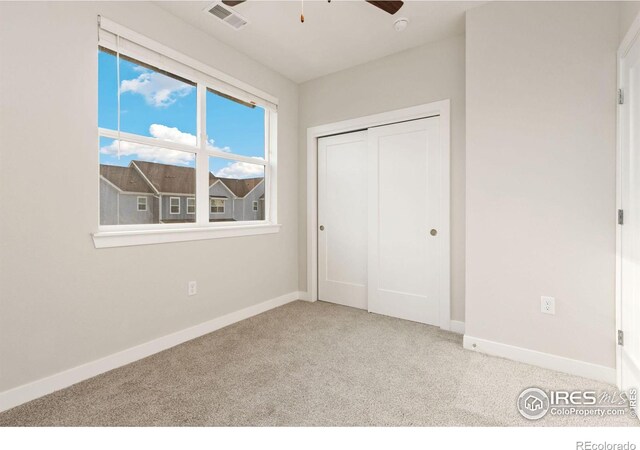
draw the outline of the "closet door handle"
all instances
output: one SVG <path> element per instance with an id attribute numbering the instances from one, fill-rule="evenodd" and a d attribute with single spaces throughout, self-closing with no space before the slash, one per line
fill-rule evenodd
<path id="1" fill-rule="evenodd" d="M 320 225 L 319 229 L 321 230 L 319 231 L 324 231 L 325 227 L 322 225 Z"/>
<path id="2" fill-rule="evenodd" d="M 438 232 L 436 229 L 431 229 L 430 231 L 430 235 L 432 236 L 436 236 Z"/>

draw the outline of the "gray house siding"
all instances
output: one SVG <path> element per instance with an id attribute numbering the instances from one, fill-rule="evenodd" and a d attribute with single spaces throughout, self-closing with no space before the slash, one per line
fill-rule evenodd
<path id="1" fill-rule="evenodd" d="M 142 224 L 157 223 L 157 214 L 154 214 L 156 202 L 154 204 L 154 199 L 152 195 L 129 193 L 124 193 L 120 191 L 111 184 L 102 178 L 100 181 L 100 225 L 137 224 Z M 137 200 L 138 196 L 147 197 L 147 211 L 137 211 Z"/>
<path id="2" fill-rule="evenodd" d="M 249 193 L 243 199 L 236 199 L 234 211 L 235 209 L 234 219 L 238 221 L 264 220 L 264 201 L 261 201 L 260 197 L 264 195 L 264 182 L 261 182 Z M 253 202 L 258 201 L 258 211 L 253 211 Z"/>
<path id="3" fill-rule="evenodd" d="M 187 198 L 194 198 L 193 195 L 186 195 L 182 194 L 178 195 L 164 194 L 161 196 L 162 202 L 162 221 L 195 221 L 196 214 L 187 214 Z M 170 197 L 176 197 L 180 199 L 180 214 L 170 214 Z"/>
<path id="4" fill-rule="evenodd" d="M 210 196 L 217 198 L 224 198 L 225 202 L 225 213 L 210 213 L 209 216 L 211 221 L 222 220 L 247 221 L 258 220 L 264 220 L 265 215 L 264 210 L 264 200 L 259 198 L 264 195 L 264 181 L 259 184 L 243 198 L 236 198 L 226 187 L 222 182 L 215 183 L 209 188 Z M 258 211 L 253 211 L 253 201 L 258 201 Z"/>
<path id="5" fill-rule="evenodd" d="M 132 163 L 127 167 L 101 165 L 100 196 L 100 225 L 176 223 L 194 222 L 197 214 L 187 214 L 187 199 L 195 199 L 189 181 L 193 176 L 193 169 L 140 162 L 148 175 L 142 175 L 142 170 Z M 214 183 L 209 186 L 210 199 L 224 200 L 224 212 L 211 213 L 210 202 L 206 206 L 210 221 L 248 221 L 265 220 L 265 204 L 264 200 L 265 186 L 263 179 L 256 178 L 244 180 L 223 178 L 217 179 L 210 174 L 210 180 Z M 171 214 L 170 202 L 172 197 L 179 199 L 179 213 Z M 147 198 L 147 210 L 138 211 L 138 197 Z M 258 207 L 254 212 L 254 201 Z M 155 194 L 160 189 L 160 195 Z M 181 193 L 169 194 L 176 191 Z"/>
<path id="6" fill-rule="evenodd" d="M 145 224 L 154 223 L 153 202 L 153 195 L 140 195 L 132 193 L 119 193 L 119 224 Z M 147 197 L 147 211 L 137 211 L 137 197 Z"/>
<path id="7" fill-rule="evenodd" d="M 208 204 L 207 206 L 209 209 L 209 217 L 210 221 L 229 220 L 234 220 L 234 208 L 233 199 L 234 195 L 228 190 L 224 184 L 220 182 L 217 182 L 210 186 L 209 191 L 210 197 L 219 198 L 223 198 L 225 201 L 225 209 L 224 213 L 213 213 L 212 214 Z"/>
<path id="8" fill-rule="evenodd" d="M 118 202 L 118 191 L 115 187 L 105 180 L 101 178 L 100 181 L 100 225 L 118 225 L 118 212 L 117 208 Z"/>

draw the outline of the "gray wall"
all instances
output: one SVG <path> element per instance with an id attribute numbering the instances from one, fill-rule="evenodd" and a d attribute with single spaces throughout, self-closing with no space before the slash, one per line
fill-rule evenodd
<path id="1" fill-rule="evenodd" d="M 105 225 L 114 225 L 118 224 L 118 190 L 112 185 L 103 179 L 101 177 L 100 182 L 100 224 Z"/>
<path id="2" fill-rule="evenodd" d="M 629 29 L 634 20 L 640 12 L 640 1 L 627 1 L 625 2 L 620 2 L 620 9 L 619 32 L 619 37 L 620 41 L 622 40 Z"/>
<path id="3" fill-rule="evenodd" d="M 127 193 L 120 193 L 118 198 L 119 204 L 119 224 L 143 224 L 154 223 L 154 200 L 152 195 L 142 195 Z M 137 206 L 137 200 L 139 196 L 147 197 L 147 211 L 138 211 Z"/>
<path id="4" fill-rule="evenodd" d="M 468 11 L 466 24 L 467 110 L 467 176 L 466 333 L 470 336 L 611 367 L 615 366 L 614 317 L 616 125 L 616 52 L 619 40 L 618 5 L 614 3 L 580 2 L 495 2 Z M 556 297 L 556 316 L 540 313 L 540 296 Z"/>
<path id="5" fill-rule="evenodd" d="M 151 195 L 128 193 L 121 192 L 111 184 L 101 178 L 100 181 L 100 225 L 106 225 L 129 224 L 143 224 L 158 223 L 158 199 Z M 147 211 L 138 211 L 137 206 L 137 201 L 138 197 L 147 197 Z"/>
<path id="6" fill-rule="evenodd" d="M 151 3 L 92 2 L 62 3 L 0 3 L 0 134 L 2 138 L 2 163 L 0 167 L 0 192 L 4 193 L 0 229 L 0 392 L 33 381 L 287 293 L 297 291 L 297 147 L 298 87 L 288 80 L 190 26 Z M 99 222 L 97 106 L 97 45 L 96 18 L 99 13 L 106 17 L 240 79 L 279 98 L 278 139 L 278 200 L 281 231 L 277 234 L 96 250 L 91 237 Z M 73 214 L 32 194 L 37 189 L 52 198 L 62 198 L 73 207 Z M 252 283 L 243 282 L 246 272 L 246 255 L 251 255 L 252 265 L 262 269 L 251 271 Z M 187 281 L 198 280 L 198 296 L 187 297 Z M 15 220 L 15 217 L 33 217 L 38 210 L 38 220 Z M 212 255 L 225 264 L 209 265 Z"/>
<path id="7" fill-rule="evenodd" d="M 300 86 L 300 121 L 299 140 L 300 144 L 299 187 L 299 268 L 300 290 L 306 290 L 306 132 L 309 127 L 445 99 L 451 99 L 451 237 L 451 271 L 452 319 L 464 321 L 465 275 L 465 92 L 465 48 L 464 35 L 415 48 L 305 83 Z"/>
<path id="8" fill-rule="evenodd" d="M 209 209 L 209 216 L 210 220 L 234 219 L 233 202 L 233 194 L 220 182 L 218 182 L 209 187 L 209 192 L 211 196 L 220 197 L 225 197 L 225 209 L 224 213 L 218 213 L 212 214 Z M 207 209 L 209 206 L 207 204 Z"/>
<path id="9" fill-rule="evenodd" d="M 260 220 L 264 220 L 264 202 L 258 199 L 264 194 L 264 182 L 261 183 L 244 198 L 234 198 L 233 194 L 219 181 L 210 187 L 209 191 L 210 195 L 220 197 L 227 197 L 225 203 L 225 213 L 210 213 L 209 218 L 214 220 L 231 219 L 238 221 Z M 252 211 L 252 202 L 255 200 L 259 201 L 259 208 L 258 212 Z"/>
<path id="10" fill-rule="evenodd" d="M 176 195 L 164 194 L 161 196 L 162 210 L 161 208 L 162 216 L 162 220 L 168 220 L 195 221 L 196 214 L 187 214 L 187 198 L 195 198 L 191 195 Z M 176 197 L 180 199 L 180 214 L 170 214 L 170 197 Z"/>
<path id="11" fill-rule="evenodd" d="M 264 195 L 264 182 L 262 182 L 252 191 L 242 199 L 235 199 L 235 220 L 264 220 L 264 213 L 263 209 L 264 203 L 260 201 L 260 196 Z M 256 213 L 252 209 L 253 200 L 258 201 L 259 209 Z"/>

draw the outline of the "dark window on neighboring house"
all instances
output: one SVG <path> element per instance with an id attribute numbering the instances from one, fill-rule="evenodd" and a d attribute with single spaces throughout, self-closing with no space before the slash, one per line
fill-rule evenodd
<path id="1" fill-rule="evenodd" d="M 180 198 L 178 197 L 170 197 L 170 214 L 172 214 L 176 215 L 180 214 Z"/>
<path id="2" fill-rule="evenodd" d="M 137 197 L 137 210 L 140 211 L 147 211 L 147 197 L 142 196 L 138 196 L 140 197 Z"/>
<path id="3" fill-rule="evenodd" d="M 258 201 L 253 201 L 252 206 L 253 211 L 256 212 L 258 211 Z"/>
<path id="4" fill-rule="evenodd" d="M 189 197 L 186 202 L 187 212 L 187 214 L 195 214 L 196 208 L 196 202 L 194 197 Z"/>
<path id="5" fill-rule="evenodd" d="M 222 199 L 211 198 L 210 201 L 210 212 L 214 214 L 220 214 L 225 212 L 225 201 L 226 200 Z"/>

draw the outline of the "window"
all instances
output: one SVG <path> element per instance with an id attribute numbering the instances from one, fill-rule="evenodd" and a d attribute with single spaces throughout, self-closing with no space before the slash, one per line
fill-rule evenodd
<path id="1" fill-rule="evenodd" d="M 252 208 L 253 211 L 256 212 L 258 211 L 258 201 L 253 201 Z"/>
<path id="2" fill-rule="evenodd" d="M 221 214 L 225 212 L 225 199 L 211 198 L 210 201 L 210 213 L 215 214 Z"/>
<path id="3" fill-rule="evenodd" d="M 170 214 L 176 215 L 180 214 L 180 198 L 178 197 L 171 197 L 169 198 L 170 202 Z"/>
<path id="4" fill-rule="evenodd" d="M 275 181 L 269 177 L 275 170 L 276 100 L 201 63 L 154 42 L 101 17 L 99 21 L 98 74 L 98 116 L 100 175 L 100 231 L 150 230 L 201 227 L 242 226 L 242 221 L 264 222 L 250 225 L 275 225 Z M 227 213 L 226 224 L 214 223 L 207 213 L 206 202 L 210 198 L 210 214 Z M 265 208 L 258 208 L 247 194 L 258 189 Z M 134 216 L 127 209 L 132 207 L 151 214 Z M 261 211 L 259 219 L 242 214 L 248 210 Z M 186 199 L 186 214 L 181 215 L 181 197 Z M 226 208 L 224 198 L 233 199 L 233 208 Z M 123 197 L 137 198 L 137 202 L 123 201 Z"/>
<path id="5" fill-rule="evenodd" d="M 195 214 L 196 206 L 195 199 L 194 197 L 190 197 L 188 198 L 187 199 L 187 214 Z"/>
<path id="6" fill-rule="evenodd" d="M 139 196 L 137 198 L 137 210 L 140 211 L 147 211 L 147 197 Z"/>

